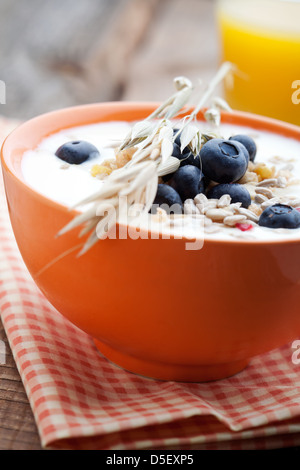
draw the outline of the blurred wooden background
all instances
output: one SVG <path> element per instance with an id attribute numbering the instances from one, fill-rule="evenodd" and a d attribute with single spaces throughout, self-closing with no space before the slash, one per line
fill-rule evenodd
<path id="1" fill-rule="evenodd" d="M 5 81 L 7 89 L 6 105 L 0 105 L 0 114 L 24 119 L 57 108 L 90 102 L 116 100 L 161 100 L 173 92 L 172 83 L 174 76 L 185 75 L 194 80 L 209 77 L 218 66 L 218 47 L 213 13 L 214 0 L 53 0 L 44 3 L 40 0 L 0 0 L 0 79 Z"/>
<path id="2" fill-rule="evenodd" d="M 173 92 L 172 78 L 179 75 L 185 75 L 195 82 L 200 78 L 207 79 L 214 73 L 218 65 L 218 45 L 213 11 L 214 0 L 52 0 L 48 2 L 40 0 L 0 0 L 0 79 L 6 82 L 6 104 L 0 104 L 0 114 L 17 119 L 25 119 L 44 112 L 62 107 L 91 102 L 113 100 L 163 100 Z M 5 365 L 0 366 L 0 449 L 40 449 L 40 441 L 27 397 L 7 342 L 6 336 L 0 321 L 0 340 L 4 340 L 7 348 L 7 360 Z M 14 124 L 0 119 L 0 141 Z"/>

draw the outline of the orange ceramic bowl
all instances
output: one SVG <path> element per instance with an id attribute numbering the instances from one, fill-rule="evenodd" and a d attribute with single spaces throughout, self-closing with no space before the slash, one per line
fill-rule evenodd
<path id="1" fill-rule="evenodd" d="M 9 210 L 14 233 L 22 256 L 33 278 L 50 302 L 68 319 L 95 339 L 95 344 L 108 359 L 128 370 L 146 376 L 165 380 L 204 381 L 227 377 L 243 369 L 254 356 L 277 347 L 294 339 L 300 334 L 300 241 L 278 241 L 269 243 L 257 241 L 206 241 L 200 251 L 185 251 L 186 240 L 171 239 L 107 240 L 98 242 L 91 251 L 79 258 L 72 251 L 51 266 L 51 261 L 79 244 L 77 229 L 59 238 L 55 235 L 75 216 L 67 208 L 44 197 L 26 185 L 22 177 L 20 163 L 24 152 L 37 146 L 43 138 L 64 128 L 112 120 L 139 120 L 147 116 L 156 106 L 152 103 L 105 103 L 66 109 L 40 116 L 22 125 L 7 138 L 2 150 L 2 163 Z M 248 126 L 300 140 L 300 128 L 265 118 L 243 113 L 223 114 L 223 122 Z"/>

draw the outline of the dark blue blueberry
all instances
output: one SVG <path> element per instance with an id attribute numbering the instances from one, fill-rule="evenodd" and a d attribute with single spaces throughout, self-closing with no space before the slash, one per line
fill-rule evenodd
<path id="1" fill-rule="evenodd" d="M 243 146 L 244 145 L 248 152 L 251 161 L 254 162 L 256 156 L 257 150 L 257 148 L 254 140 L 250 137 L 246 135 L 235 135 L 237 136 L 233 136 L 228 140 L 232 140 L 240 142 Z"/>
<path id="2" fill-rule="evenodd" d="M 182 167 L 177 170 L 169 181 L 169 185 L 177 191 L 183 202 L 187 199 L 194 199 L 197 194 L 204 192 L 204 184 L 203 180 L 204 176 L 200 169 L 192 165 L 187 165 Z"/>
<path id="3" fill-rule="evenodd" d="M 163 208 L 169 215 L 170 213 L 181 214 L 182 212 L 182 201 L 179 195 L 176 190 L 169 186 L 164 184 L 159 184 L 158 187 L 157 192 L 152 208 L 150 212 L 155 215 L 158 206 Z"/>
<path id="4" fill-rule="evenodd" d="M 175 142 L 179 147 L 180 149 L 181 145 L 181 134 L 180 134 L 176 137 Z M 174 135 L 178 134 L 179 130 L 179 129 L 176 128 L 174 129 L 173 130 Z M 186 150 L 185 148 L 184 150 Z"/>
<path id="5" fill-rule="evenodd" d="M 192 165 L 198 167 L 196 168 L 200 168 L 200 160 L 199 156 L 194 157 L 194 156 L 191 151 L 187 148 L 183 151 L 185 152 L 187 149 L 187 153 L 181 153 L 180 147 L 175 143 L 174 143 L 172 156 L 177 158 L 181 161 L 180 166 L 182 167 L 188 165 Z M 167 175 L 163 176 L 163 181 L 166 182 L 170 180 L 174 175 L 175 174 L 174 172 Z"/>
<path id="6" fill-rule="evenodd" d="M 248 166 L 248 160 L 245 153 L 245 147 L 237 141 L 233 141 L 220 139 L 212 139 L 203 146 L 200 153 L 200 158 L 202 165 L 202 171 L 207 178 L 218 183 L 232 183 L 237 181 L 244 176 Z"/>
<path id="7" fill-rule="evenodd" d="M 188 165 L 193 165 L 199 168 L 200 168 L 200 160 L 199 155 L 195 157 L 187 146 L 181 153 L 181 142 L 178 143 L 178 139 L 180 139 L 180 135 L 175 141 L 173 148 L 173 151 L 172 156 L 173 156 L 181 160 L 181 166 Z"/>
<path id="8" fill-rule="evenodd" d="M 181 135 L 178 135 L 175 140 L 175 145 L 177 145 L 177 149 L 174 149 L 173 154 L 173 156 L 175 156 L 181 160 L 183 160 L 181 166 L 185 165 L 183 164 L 190 165 L 194 165 L 200 168 L 200 164 L 199 155 L 195 158 L 192 153 L 188 147 L 185 147 L 181 153 Z M 178 134 L 179 129 L 174 129 L 174 135 Z M 183 155 L 183 157 L 177 156 L 179 151 L 179 155 Z M 176 156 L 174 153 L 175 150 Z"/>
<path id="9" fill-rule="evenodd" d="M 300 227 L 300 212 L 293 208 L 287 205 L 280 204 L 276 204 L 265 209 L 261 215 L 258 222 L 260 226 L 277 229 L 278 228 L 296 229 Z"/>
<path id="10" fill-rule="evenodd" d="M 229 140 L 239 143 L 242 148 L 244 153 L 247 160 L 247 163 L 249 163 L 250 157 L 249 153 L 247 149 L 244 144 L 243 144 L 237 140 L 232 139 L 230 138 Z"/>
<path id="11" fill-rule="evenodd" d="M 181 152 L 180 147 L 175 143 L 174 142 L 172 156 L 173 156 L 179 159 L 179 160 L 183 160 L 183 159 L 187 158 L 188 154 L 184 153 Z"/>
<path id="12" fill-rule="evenodd" d="M 179 159 L 184 158 L 180 153 L 179 147 L 175 144 L 174 143 L 174 147 L 172 156 L 173 156 Z M 162 175 L 162 179 L 164 182 L 168 182 L 172 177 L 175 173 L 176 172 L 173 172 L 163 176 Z"/>
<path id="13" fill-rule="evenodd" d="M 200 168 L 200 158 L 198 154 L 196 157 L 191 153 L 193 152 L 189 152 L 189 154 L 183 154 L 183 158 L 184 157 L 181 162 L 181 167 L 188 165 L 191 165 L 197 167 L 199 170 Z"/>
<path id="14" fill-rule="evenodd" d="M 208 191 L 207 196 L 210 199 L 220 199 L 223 195 L 227 194 L 231 197 L 232 203 L 236 203 L 241 202 L 243 208 L 248 208 L 251 203 L 251 199 L 249 191 L 242 185 L 235 183 L 231 184 L 218 184 Z"/>
<path id="15" fill-rule="evenodd" d="M 78 165 L 83 163 L 89 159 L 99 156 L 99 152 L 97 148 L 89 142 L 83 141 L 72 141 L 74 142 L 69 142 L 63 145 L 57 150 L 55 155 L 62 160 L 70 164 L 74 164 Z"/>

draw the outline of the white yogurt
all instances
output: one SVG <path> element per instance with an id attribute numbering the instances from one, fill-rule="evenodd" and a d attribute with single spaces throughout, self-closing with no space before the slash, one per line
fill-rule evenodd
<path id="1" fill-rule="evenodd" d="M 123 122 L 114 122 L 110 123 L 103 123 L 63 130 L 43 140 L 37 148 L 24 154 L 21 165 L 22 173 L 27 184 L 37 191 L 50 199 L 69 207 L 74 205 L 92 194 L 100 188 L 103 182 L 98 179 L 91 176 L 90 171 L 93 166 L 115 156 L 114 150 L 111 146 L 115 142 L 124 139 L 130 130 L 130 124 Z M 63 161 L 56 157 L 55 153 L 60 146 L 69 141 L 84 140 L 89 142 L 99 149 L 100 155 L 99 157 L 87 161 L 80 165 L 71 165 L 64 169 L 65 166 Z"/>
<path id="2" fill-rule="evenodd" d="M 124 122 L 108 122 L 67 129 L 52 135 L 41 142 L 37 148 L 24 154 L 21 165 L 24 179 L 27 184 L 38 192 L 50 199 L 68 207 L 73 206 L 82 200 L 91 195 L 101 187 L 103 181 L 93 177 L 90 172 L 91 168 L 105 160 L 114 157 L 114 143 L 124 139 L 131 128 L 131 124 Z M 223 124 L 220 128 L 225 139 L 237 134 L 244 134 L 253 136 L 256 142 L 258 150 L 255 162 L 265 163 L 269 166 L 275 166 L 278 170 L 290 163 L 294 165 L 293 173 L 295 180 L 300 179 L 300 142 L 292 139 L 277 135 L 273 133 L 235 125 Z M 243 232 L 235 228 L 224 227 L 220 232 L 213 234 L 206 234 L 204 238 L 213 239 L 231 240 L 239 238 L 247 240 L 256 239 L 267 241 L 286 239 L 300 239 L 300 229 L 271 229 L 255 226 L 251 231 Z M 55 154 L 56 150 L 65 143 L 74 140 L 85 140 L 99 148 L 100 156 L 80 165 L 71 165 L 64 169 L 64 163 Z M 281 194 L 300 198 L 300 183 L 281 190 Z M 193 233 L 199 232 L 199 223 L 192 219 L 188 218 L 185 227 L 191 237 Z M 160 225 L 160 230 L 170 230 Z M 275 157 L 280 157 L 277 163 Z M 199 237 L 203 235 L 203 229 Z M 198 125 L 203 126 L 203 122 Z"/>

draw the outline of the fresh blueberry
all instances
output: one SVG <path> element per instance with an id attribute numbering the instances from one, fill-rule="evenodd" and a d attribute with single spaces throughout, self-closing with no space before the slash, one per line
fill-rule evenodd
<path id="1" fill-rule="evenodd" d="M 200 168 L 200 160 L 199 156 L 194 157 L 194 156 L 190 150 L 186 147 L 186 148 L 183 153 L 182 153 L 178 144 L 174 143 L 172 156 L 177 158 L 181 161 L 180 166 L 182 167 L 188 165 L 192 165 L 198 168 Z M 174 175 L 174 171 L 173 173 L 163 176 L 163 181 L 166 182 L 170 180 Z"/>
<path id="2" fill-rule="evenodd" d="M 194 156 L 188 147 L 185 147 L 181 153 L 181 136 L 180 134 L 176 137 L 175 141 L 175 145 L 177 145 L 177 149 L 175 150 L 176 156 L 173 152 L 173 155 L 182 160 L 181 166 L 186 165 L 192 165 L 196 166 L 200 169 L 200 161 L 199 156 L 194 157 Z M 173 129 L 174 135 L 176 135 L 179 131 L 179 129 Z M 180 158 L 178 155 L 178 151 L 180 155 L 184 156 Z"/>
<path id="3" fill-rule="evenodd" d="M 246 135 L 235 135 L 237 136 L 233 136 L 228 140 L 232 140 L 240 142 L 247 150 L 249 154 L 250 160 L 250 161 L 254 162 L 256 156 L 257 150 L 256 144 L 254 140 L 250 137 Z"/>
<path id="4" fill-rule="evenodd" d="M 179 145 L 176 143 L 174 143 L 173 148 L 172 156 L 173 156 L 181 160 L 183 158 L 184 158 L 183 154 L 181 152 Z"/>
<path id="5" fill-rule="evenodd" d="M 184 162 L 189 156 L 191 152 L 190 152 L 188 148 L 187 147 L 187 151 L 181 152 L 180 147 L 180 146 L 175 143 L 174 142 L 172 156 L 175 157 Z"/>
<path id="6" fill-rule="evenodd" d="M 196 166 L 200 169 L 200 160 L 199 155 L 195 157 L 192 153 L 188 147 L 185 147 L 181 153 L 181 147 L 180 134 L 175 140 L 175 142 L 173 148 L 173 152 L 172 156 L 173 156 L 181 160 L 181 166 L 188 165 L 192 165 Z M 178 132 L 178 129 L 173 130 Z"/>
<path id="7" fill-rule="evenodd" d="M 179 195 L 176 190 L 169 186 L 164 184 L 159 184 L 158 187 L 156 196 L 152 206 L 151 213 L 156 213 L 157 206 L 163 207 L 169 215 L 170 213 L 181 214 L 182 212 L 182 201 Z"/>
<path id="8" fill-rule="evenodd" d="M 204 184 L 203 180 L 204 176 L 200 169 L 192 165 L 188 165 L 181 167 L 177 170 L 169 181 L 169 185 L 177 191 L 183 202 L 187 199 L 193 199 L 200 193 L 204 192 Z"/>
<path id="9" fill-rule="evenodd" d="M 245 147 L 237 141 L 233 141 L 220 139 L 212 139 L 203 146 L 200 153 L 200 158 L 202 165 L 202 170 L 205 176 L 211 180 L 220 183 L 232 183 L 237 181 L 244 176 L 248 166 L 248 160 L 245 153 Z"/>
<path id="10" fill-rule="evenodd" d="M 99 156 L 99 152 L 97 148 L 89 142 L 83 141 L 72 141 L 74 142 L 69 142 L 63 145 L 56 151 L 55 155 L 62 160 L 70 164 L 74 164 L 78 165 L 83 163 L 89 159 Z"/>
<path id="11" fill-rule="evenodd" d="M 175 138 L 175 142 L 179 147 L 180 149 L 181 147 L 181 134 L 180 134 Z M 176 128 L 174 129 L 173 130 L 174 136 L 177 135 L 180 130 L 181 129 Z M 189 149 L 185 148 L 183 153 L 187 153 L 185 152 L 188 151 L 188 150 Z"/>
<path id="12" fill-rule="evenodd" d="M 260 226 L 277 229 L 278 228 L 282 228 L 295 229 L 300 227 L 300 212 L 293 208 L 287 205 L 281 204 L 276 204 L 265 209 L 261 215 L 258 223 Z"/>
<path id="13" fill-rule="evenodd" d="M 249 191 L 242 185 L 235 183 L 231 184 L 218 184 L 208 191 L 207 196 L 210 199 L 220 199 L 223 195 L 228 194 L 231 198 L 231 203 L 236 203 L 241 202 L 243 208 L 248 208 L 251 203 L 251 199 Z"/>
<path id="14" fill-rule="evenodd" d="M 189 152 L 189 154 L 183 154 L 183 158 L 184 157 L 181 162 L 181 167 L 188 165 L 191 165 L 197 167 L 199 170 L 200 168 L 200 158 L 198 154 L 196 157 L 191 153 L 193 152 Z"/>
<path id="15" fill-rule="evenodd" d="M 184 158 L 186 157 L 182 154 L 181 154 L 179 146 L 175 143 L 174 142 L 172 156 L 179 159 L 180 160 Z M 168 182 L 172 177 L 175 173 L 174 172 L 163 176 L 162 179 L 164 182 Z"/>

